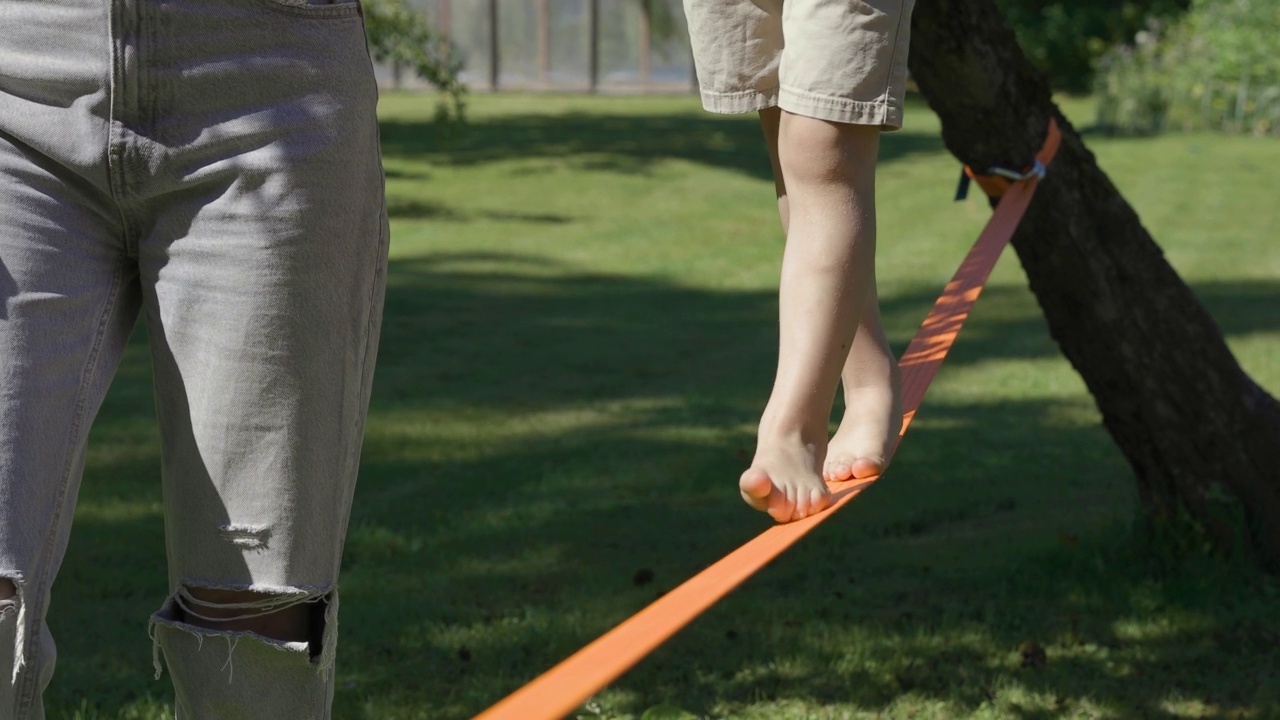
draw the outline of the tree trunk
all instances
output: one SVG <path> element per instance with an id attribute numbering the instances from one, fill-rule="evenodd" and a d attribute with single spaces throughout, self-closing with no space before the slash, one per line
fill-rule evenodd
<path id="1" fill-rule="evenodd" d="M 1147 516 L 1158 523 L 1194 522 L 1225 552 L 1243 548 L 1271 569 L 1280 569 L 1280 404 L 1245 374 L 1229 350 L 1219 328 L 1170 265 L 1140 221 L 1052 101 L 1047 80 L 1029 63 L 991 0 L 919 0 L 912 20 L 911 74 L 942 121 L 944 142 L 950 151 L 973 168 L 1027 166 L 1042 143 L 1049 118 L 1054 116 L 1063 130 L 1063 144 L 1012 242 L 1059 347 L 1085 381 L 1101 411 L 1104 424 L 1131 464 Z"/>

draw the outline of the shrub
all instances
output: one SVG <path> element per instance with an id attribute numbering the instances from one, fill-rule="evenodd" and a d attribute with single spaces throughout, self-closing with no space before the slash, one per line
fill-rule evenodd
<path id="1" fill-rule="evenodd" d="M 438 120 L 461 116 L 464 106 L 465 87 L 459 77 L 462 65 L 461 57 L 451 42 L 431 26 L 425 16 L 409 7 L 405 0 L 364 0 L 364 16 L 370 52 L 375 61 L 393 63 L 410 69 L 442 93 L 444 100 L 438 107 Z"/>
<path id="2" fill-rule="evenodd" d="M 1089 91 L 1093 81 L 1096 62 L 1110 47 L 1131 41 L 1135 33 L 1143 29 L 1150 18 L 1164 19 L 1173 18 L 1187 9 L 1190 0 L 997 0 L 998 6 L 1017 35 L 1021 45 L 1033 63 L 1047 74 L 1056 89 L 1075 92 Z"/>
<path id="3" fill-rule="evenodd" d="M 1194 0 L 1191 11 L 1179 22 L 1164 29 L 1155 24 L 1137 35 L 1133 44 L 1113 49 L 1102 58 L 1096 81 L 1099 124 L 1115 131 L 1147 133 L 1165 130 L 1212 130 L 1280 136 L 1280 53 L 1276 53 L 1275 38 L 1280 35 L 1280 4 L 1274 0 Z"/>

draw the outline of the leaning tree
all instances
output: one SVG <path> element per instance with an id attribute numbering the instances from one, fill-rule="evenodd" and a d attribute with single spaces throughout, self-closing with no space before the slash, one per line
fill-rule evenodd
<path id="1" fill-rule="evenodd" d="M 1219 328 L 1178 274 L 1054 103 L 1047 81 L 1027 60 L 992 0 L 918 0 L 912 24 L 911 74 L 942 122 L 945 145 L 958 159 L 974 168 L 1024 166 L 1040 147 L 1049 118 L 1056 118 L 1064 135 L 1061 149 L 1012 242 L 1056 342 L 1086 383 L 1101 412 L 1104 424 L 1133 468 L 1146 515 L 1156 523 L 1193 524 L 1224 551 L 1244 550 L 1272 569 L 1280 569 L 1280 404 L 1243 371 L 1227 346 Z"/>

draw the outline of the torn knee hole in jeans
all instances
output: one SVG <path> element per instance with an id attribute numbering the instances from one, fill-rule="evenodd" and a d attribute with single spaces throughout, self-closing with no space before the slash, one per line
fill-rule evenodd
<path id="1" fill-rule="evenodd" d="M 267 549 L 271 536 L 271 530 L 269 526 L 227 524 L 219 527 L 220 536 L 236 547 L 245 550 L 262 551 Z"/>
<path id="2" fill-rule="evenodd" d="M 179 631 L 196 637 L 203 651 L 208 638 L 222 638 L 227 641 L 227 668 L 230 672 L 232 655 L 240 640 L 248 638 L 286 652 L 307 652 L 312 663 L 321 671 L 332 667 L 336 648 L 338 596 L 336 588 L 319 589 L 297 588 L 267 588 L 251 586 L 231 587 L 215 587 L 184 583 L 165 606 L 152 619 L 153 658 L 157 679 L 160 675 L 158 626 L 173 631 Z M 306 641 L 291 641 L 237 628 L 245 622 L 300 606 L 308 607 Z M 240 596 L 234 600 L 209 600 L 211 594 Z"/>
<path id="3" fill-rule="evenodd" d="M 19 572 L 0 573 L 0 621 L 7 623 L 12 622 L 16 625 L 14 633 L 14 659 L 12 681 L 17 682 L 20 670 L 24 667 L 27 661 L 25 643 L 27 633 L 26 628 L 26 605 L 23 601 L 23 577 Z"/>
<path id="4" fill-rule="evenodd" d="M 322 603 L 325 599 L 327 591 L 290 589 L 278 590 L 265 590 L 250 588 L 220 588 L 182 585 L 173 598 L 185 615 L 213 623 L 224 623 L 258 618 L 309 603 Z M 200 597 L 204 592 L 228 594 L 233 593 L 238 595 L 253 594 L 255 599 L 230 601 L 210 600 Z"/>
<path id="5" fill-rule="evenodd" d="M 0 572 L 0 617 L 18 614 L 21 596 L 20 587 L 22 580 L 21 575 L 16 573 L 11 574 Z"/>

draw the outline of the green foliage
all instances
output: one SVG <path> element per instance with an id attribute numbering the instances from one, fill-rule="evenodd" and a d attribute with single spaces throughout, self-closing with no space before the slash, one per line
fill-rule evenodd
<path id="1" fill-rule="evenodd" d="M 371 55 L 378 62 L 393 63 L 410 69 L 444 94 L 447 99 L 437 107 L 438 118 L 461 117 L 464 107 L 465 87 L 458 78 L 462 67 L 462 58 L 448 38 L 431 27 L 425 16 L 409 7 L 405 0 L 364 0 L 364 16 Z"/>
<path id="2" fill-rule="evenodd" d="M 1275 51 L 1275 38 L 1280 32 L 1280 4 L 1270 0 L 1195 0 L 1191 12 L 1179 23 L 1164 30 L 1157 28 L 1139 35 L 1134 45 L 1115 48 L 1102 60 L 1095 90 L 1099 97 L 1099 124 L 1125 132 L 1156 132 L 1167 129 L 1184 130 L 1213 130 L 1271 135 L 1280 134 L 1280 56 Z"/>
<path id="3" fill-rule="evenodd" d="M 682 32 L 682 27 L 672 3 L 652 0 L 639 0 L 643 9 L 649 13 L 652 38 L 656 41 L 666 41 L 680 36 Z"/>
<path id="4" fill-rule="evenodd" d="M 1185 10 L 1190 0 L 1001 0 L 996 0 L 1006 19 L 1014 29 L 1024 50 L 1032 61 L 1049 75 L 1056 89 L 1074 92 L 1089 90 L 1097 60 L 1111 47 L 1131 40 L 1138 31 L 1142 30 L 1150 18 L 1169 18 Z"/>

